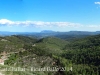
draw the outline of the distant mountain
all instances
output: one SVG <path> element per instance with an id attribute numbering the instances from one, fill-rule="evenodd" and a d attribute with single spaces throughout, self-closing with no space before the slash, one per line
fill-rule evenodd
<path id="1" fill-rule="evenodd" d="M 38 38 L 51 37 L 49 36 L 53 37 L 51 36 L 63 39 L 73 40 L 71 39 L 81 38 L 92 35 L 96 35 L 100 34 L 100 31 L 93 32 L 85 31 L 76 31 L 62 32 L 58 32 L 50 30 L 44 30 L 40 32 L 5 32 L 1 31 L 0 34 L 0 36 L 6 36 L 17 35 L 21 35 L 34 37 Z"/>
<path id="2" fill-rule="evenodd" d="M 56 31 L 48 30 L 45 30 L 41 31 L 41 33 L 54 33 Z"/>
<path id="3" fill-rule="evenodd" d="M 38 32 L 14 32 L 4 31 L 0 31 L 0 36 L 7 36 L 16 35 L 20 35 L 29 34 L 33 34 Z"/>

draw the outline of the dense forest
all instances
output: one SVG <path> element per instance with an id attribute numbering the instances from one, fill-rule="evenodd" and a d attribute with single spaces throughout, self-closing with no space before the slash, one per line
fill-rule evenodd
<path id="1" fill-rule="evenodd" d="M 80 35 L 77 39 L 74 34 L 73 38 L 68 37 L 66 38 L 62 36 L 62 38 L 57 36 L 58 37 L 48 36 L 50 37 L 36 38 L 32 36 L 31 36 L 13 35 L 11 36 L 0 36 L 0 55 L 1 59 L 5 59 L 3 57 L 5 56 L 6 58 L 4 62 L 4 65 L 0 65 L 1 69 L 0 67 L 1 70 L 6 67 L 8 68 L 13 67 L 17 68 L 16 67 L 24 68 L 27 70 L 25 71 L 4 71 L 1 73 L 4 73 L 6 75 L 100 75 L 100 35 L 82 36 Z M 39 68 L 49 67 L 52 68 L 47 71 L 30 71 L 31 66 L 32 67 Z M 54 71 L 51 69 L 56 68 Z"/>

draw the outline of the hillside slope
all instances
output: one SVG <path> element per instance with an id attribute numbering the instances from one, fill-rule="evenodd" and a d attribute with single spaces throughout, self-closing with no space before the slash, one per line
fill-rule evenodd
<path id="1" fill-rule="evenodd" d="M 1 69 L 6 67 L 10 68 L 11 67 L 17 68 L 16 67 L 24 68 L 27 70 L 24 72 L 19 72 L 21 71 L 16 72 L 12 71 L 6 72 L 2 72 L 6 75 L 25 75 L 35 75 L 33 74 L 40 75 L 99 75 L 100 73 L 100 35 L 91 36 L 84 38 L 76 39 L 71 41 L 67 41 L 54 37 L 48 37 L 40 39 L 35 39 L 37 38 L 15 35 L 12 36 L 0 37 L 0 50 L 1 56 L 0 54 L 1 59 L 5 59 L 1 57 L 5 57 L 4 56 L 8 59 L 6 59 L 3 66 L 1 66 L 0 65 Z M 47 68 L 47 67 L 51 68 L 51 70 L 55 67 L 56 69 L 56 71 L 43 71 L 43 68 Z M 42 71 L 30 71 L 30 68 L 35 68 L 33 67 L 38 68 L 42 68 Z"/>
<path id="2" fill-rule="evenodd" d="M 14 35 L 12 36 L 0 37 L 0 41 L 1 39 L 0 44 L 1 45 L 0 48 L 1 55 L 4 51 L 6 53 L 5 56 L 7 57 L 7 61 L 6 59 L 4 63 L 7 67 L 13 66 L 11 67 L 17 67 L 24 68 L 22 67 L 29 69 L 32 67 L 40 68 L 49 67 L 57 67 L 59 65 L 60 67 L 60 64 L 56 64 L 58 63 L 57 60 L 59 59 L 54 58 L 54 54 L 55 55 L 57 56 L 62 54 L 63 53 L 63 49 L 68 42 L 65 41 L 58 38 L 52 37 L 45 38 L 41 39 L 38 40 L 32 37 L 20 36 Z M 55 75 L 59 73 L 58 71 L 51 72 L 47 71 L 43 72 L 45 71 L 36 72 L 38 71 L 34 72 L 30 72 L 32 73 L 28 75 L 36 74 L 41 75 L 41 74 L 44 75 Z M 15 74 L 17 75 L 16 71 L 15 73 L 14 71 L 13 75 Z M 13 72 L 8 73 L 10 74 Z M 20 74 L 20 72 L 17 73 Z M 1 57 L 3 56 L 2 54 Z M 28 71 L 27 72 L 28 74 Z M 23 73 L 24 75 L 24 72 Z"/>

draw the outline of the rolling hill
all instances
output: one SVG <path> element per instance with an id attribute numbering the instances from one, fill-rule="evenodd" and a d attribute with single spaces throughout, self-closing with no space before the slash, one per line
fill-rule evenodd
<path id="1" fill-rule="evenodd" d="M 1 69 L 3 69 L 7 67 L 9 68 L 13 67 L 15 68 L 19 67 L 21 68 L 25 68 L 26 71 L 20 72 L 21 71 L 14 72 L 16 71 L 12 71 L 6 72 L 8 71 L 2 72 L 6 75 L 35 75 L 33 74 L 40 75 L 99 75 L 100 73 L 100 39 L 100 35 L 94 35 L 88 36 L 83 38 L 83 37 L 78 38 L 74 38 L 74 40 L 69 41 L 52 36 L 41 38 L 35 38 L 31 36 L 15 35 L 11 35 L 13 36 L 1 36 L 0 39 L 0 54 L 1 60 L 5 59 L 4 64 L 5 65 L 0 65 Z M 44 69 L 43 68 L 51 67 L 51 70 L 55 67 L 55 68 L 59 68 L 55 70 L 57 71 L 29 71 L 31 70 L 29 69 L 33 67 L 38 68 L 42 68 L 42 70 Z"/>

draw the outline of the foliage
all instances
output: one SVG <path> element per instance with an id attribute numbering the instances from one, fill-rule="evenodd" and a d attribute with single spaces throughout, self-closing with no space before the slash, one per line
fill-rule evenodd
<path id="1" fill-rule="evenodd" d="M 55 72 L 51 73 L 52 72 L 34 72 L 35 74 L 42 75 L 76 75 L 99 75 L 100 73 L 100 35 L 92 36 L 91 36 L 84 38 L 76 39 L 75 37 L 75 40 L 68 41 L 53 37 L 48 37 L 40 39 L 32 38 L 34 37 L 29 37 L 18 35 L 14 35 L 12 36 L 0 37 L 0 51 L 1 53 L 5 51 L 5 52 L 9 53 L 7 55 L 8 59 L 6 60 L 5 61 L 5 65 L 8 66 L 18 67 L 18 66 L 27 68 L 34 67 L 48 67 L 46 66 L 55 67 L 59 67 L 59 70 Z M 23 75 L 24 73 L 24 72 L 22 73 L 18 72 L 14 72 L 12 73 L 18 75 L 16 74 Z M 66 67 L 66 69 L 65 71 L 61 71 L 61 67 Z M 28 71 L 26 75 L 30 75 Z M 31 75 L 33 73 L 32 71 Z M 9 74 L 11 74 L 10 72 Z"/>

